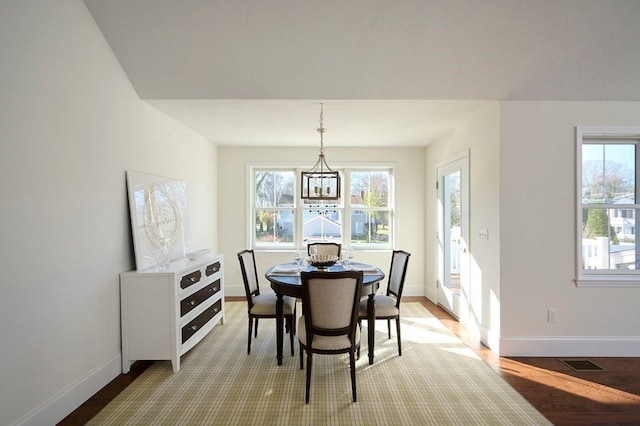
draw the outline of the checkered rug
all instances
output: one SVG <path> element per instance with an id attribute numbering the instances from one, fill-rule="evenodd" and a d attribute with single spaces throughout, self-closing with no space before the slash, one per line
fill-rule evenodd
<path id="1" fill-rule="evenodd" d="M 98 425 L 420 425 L 533 425 L 550 424 L 546 419 L 419 303 L 402 303 L 402 328 L 403 356 L 398 356 L 395 336 L 387 338 L 386 322 L 379 321 L 376 325 L 375 363 L 368 365 L 366 329 L 356 373 L 358 402 L 352 403 L 348 355 L 314 355 L 310 403 L 305 405 L 305 370 L 300 370 L 297 341 L 294 358 L 290 356 L 287 335 L 285 341 L 283 365 L 278 366 L 276 360 L 275 320 L 261 320 L 258 337 L 252 341 L 252 354 L 246 355 L 247 325 L 246 303 L 241 302 L 226 302 L 226 324 L 217 326 L 207 337 L 181 359 L 181 370 L 174 375 L 169 361 L 157 361 L 99 413 L 89 424 Z"/>

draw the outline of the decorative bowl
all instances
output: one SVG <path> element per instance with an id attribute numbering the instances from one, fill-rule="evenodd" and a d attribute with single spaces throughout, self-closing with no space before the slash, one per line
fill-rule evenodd
<path id="1" fill-rule="evenodd" d="M 326 255 L 315 255 L 307 257 L 307 262 L 311 265 L 319 269 L 325 269 L 335 264 L 339 260 L 338 256 L 334 255 Z"/>
<path id="2" fill-rule="evenodd" d="M 190 260 L 195 260 L 202 256 L 209 254 L 211 250 L 209 249 L 202 249 L 198 250 L 192 251 L 185 253 L 186 257 Z"/>

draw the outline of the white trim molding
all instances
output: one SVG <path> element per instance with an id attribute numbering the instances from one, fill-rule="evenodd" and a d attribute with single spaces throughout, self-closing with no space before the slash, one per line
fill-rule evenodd
<path id="1" fill-rule="evenodd" d="M 553 336 L 531 337 L 501 337 L 499 356 L 525 356 L 548 357 L 640 357 L 640 337 L 636 336 Z"/>

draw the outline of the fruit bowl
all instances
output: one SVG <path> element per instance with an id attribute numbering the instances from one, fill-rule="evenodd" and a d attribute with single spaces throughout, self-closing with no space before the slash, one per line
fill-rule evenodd
<path id="1" fill-rule="evenodd" d="M 334 255 L 314 255 L 307 258 L 307 262 L 311 265 L 319 269 L 325 269 L 335 264 L 339 260 L 338 256 Z"/>

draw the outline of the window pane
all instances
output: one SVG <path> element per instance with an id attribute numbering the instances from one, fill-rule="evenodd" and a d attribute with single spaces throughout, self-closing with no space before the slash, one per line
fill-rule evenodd
<path id="1" fill-rule="evenodd" d="M 284 244 L 293 243 L 294 210 L 258 210 L 256 214 L 255 223 L 255 240 L 257 246 L 263 245 Z"/>
<path id="2" fill-rule="evenodd" d="M 582 194 L 583 204 L 608 203 L 635 204 L 635 179 L 636 149 L 635 144 L 624 144 L 620 143 L 602 144 L 591 143 L 582 145 Z"/>
<path id="3" fill-rule="evenodd" d="M 364 244 L 387 244 L 389 241 L 389 212 L 385 211 L 374 211 L 352 210 L 351 215 L 351 245 Z"/>
<path id="4" fill-rule="evenodd" d="M 356 207 L 360 206 L 365 207 L 389 207 L 389 171 L 358 171 L 351 173 L 351 206 Z"/>
<path id="5" fill-rule="evenodd" d="M 337 209 L 317 208 L 319 209 L 307 210 L 303 211 L 303 243 L 323 241 L 328 241 L 341 242 L 342 236 L 342 226 L 341 221 L 342 211 Z"/>
<path id="6" fill-rule="evenodd" d="M 599 270 L 609 270 L 640 269 L 636 258 L 635 225 L 640 209 L 629 210 L 584 208 L 582 216 L 582 268 L 586 270 L 592 269 Z M 626 212 L 625 215 L 630 217 L 623 217 L 622 211 Z"/>
<path id="7" fill-rule="evenodd" d="M 292 207 L 294 204 L 294 188 L 295 176 L 293 171 L 256 171 L 255 178 L 255 187 L 256 207 L 262 208 L 269 207 Z"/>

